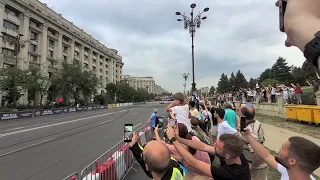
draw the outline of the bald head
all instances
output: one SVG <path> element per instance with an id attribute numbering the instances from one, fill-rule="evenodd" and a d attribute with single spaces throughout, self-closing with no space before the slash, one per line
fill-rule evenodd
<path id="1" fill-rule="evenodd" d="M 241 107 L 240 110 L 242 115 L 247 117 L 247 120 L 253 120 L 255 115 L 255 111 L 253 107 L 247 106 L 243 106 L 245 107 Z"/>
<path id="2" fill-rule="evenodd" d="M 170 166 L 170 153 L 166 145 L 165 145 L 161 142 L 153 140 L 153 141 L 148 142 L 144 148 L 143 154 L 145 158 L 145 161 L 149 168 L 153 171 L 160 174 L 161 173 L 165 173 L 163 172 L 167 171 Z"/>

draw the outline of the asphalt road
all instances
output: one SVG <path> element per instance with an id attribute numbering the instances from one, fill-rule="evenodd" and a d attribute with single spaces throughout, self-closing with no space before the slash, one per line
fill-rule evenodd
<path id="1" fill-rule="evenodd" d="M 6 121 L 0 122 L 0 180 L 57 180 L 62 179 L 73 172 L 79 172 L 86 166 L 122 139 L 123 133 L 123 125 L 126 123 L 133 123 L 135 130 L 145 124 L 153 109 L 157 108 L 160 113 L 164 111 L 166 105 L 154 104 L 145 104 L 147 105 L 134 106 L 92 111 L 59 115 L 29 119 Z"/>

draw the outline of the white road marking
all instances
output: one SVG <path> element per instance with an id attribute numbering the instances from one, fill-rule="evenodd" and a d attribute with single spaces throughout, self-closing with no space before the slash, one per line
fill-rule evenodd
<path id="1" fill-rule="evenodd" d="M 104 122 L 98 123 L 101 125 L 105 124 L 112 121 L 113 120 L 109 120 Z"/>
<path id="2" fill-rule="evenodd" d="M 80 121 L 93 118 L 98 117 L 104 116 L 117 113 L 119 112 L 128 111 L 126 110 L 122 110 L 120 111 L 109 113 L 102 114 L 100 115 L 92 116 L 84 118 L 77 119 L 69 121 L 63 122 L 52 124 L 47 125 L 38 127 L 36 127 L 28 129 L 21 130 L 7 133 L 1 134 L 0 133 L 0 138 L 3 137 L 16 134 L 26 132 L 35 130 L 45 128 L 51 127 L 59 125 L 71 123 Z"/>
<path id="3" fill-rule="evenodd" d="M 134 129 L 143 123 L 140 123 L 136 125 L 132 128 Z"/>
<path id="4" fill-rule="evenodd" d="M 56 138 L 51 138 L 49 139 L 35 143 L 28 146 L 17 149 L 6 153 L 0 155 L 0 157 L 6 156 L 7 155 L 12 154 L 25 149 L 38 145 L 44 143 L 55 139 Z"/>

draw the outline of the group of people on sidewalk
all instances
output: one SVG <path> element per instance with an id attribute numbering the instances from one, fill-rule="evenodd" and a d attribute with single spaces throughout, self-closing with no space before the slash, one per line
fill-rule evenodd
<path id="1" fill-rule="evenodd" d="M 205 179 L 228 180 L 266 180 L 269 171 L 269 167 L 278 171 L 281 175 L 281 180 L 298 179 L 314 179 L 310 174 L 320 166 L 320 147 L 314 143 L 302 137 L 291 137 L 283 145 L 277 157 L 272 156 L 269 152 L 263 145 L 265 140 L 262 124 L 254 118 L 255 114 L 254 108 L 247 103 L 240 106 L 238 116 L 231 103 L 224 103 L 223 108 L 212 105 L 203 98 L 194 97 L 193 100 L 188 99 L 181 93 L 177 93 L 173 96 L 174 100 L 167 108 L 168 112 L 172 115 L 170 118 L 176 119 L 177 123 L 173 125 L 169 123 L 166 129 L 166 139 L 161 139 L 158 133 L 158 128 L 155 123 L 150 122 L 154 129 L 155 140 L 149 142 L 143 147 L 137 143 L 135 134 L 130 146 L 132 151 L 141 166 L 150 178 L 163 180 L 168 179 Z M 240 117 L 245 117 L 247 125 L 244 132 L 240 132 Z M 151 118 L 157 116 L 154 112 Z"/>

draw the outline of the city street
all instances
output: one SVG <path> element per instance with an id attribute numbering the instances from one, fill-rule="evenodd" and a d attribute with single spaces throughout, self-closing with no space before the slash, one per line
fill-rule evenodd
<path id="1" fill-rule="evenodd" d="M 58 115 L 33 119 L 29 119 L 0 122 L 0 169 L 1 179 L 34 180 L 44 179 L 49 180 L 54 180 L 61 179 L 75 171 L 79 172 L 86 166 L 122 139 L 123 133 L 124 123 L 132 123 L 136 129 L 144 125 L 152 112 L 153 108 L 157 108 L 160 114 L 164 111 L 165 105 L 155 104 L 147 104 L 143 105 L 117 108 L 110 109 Z"/>

